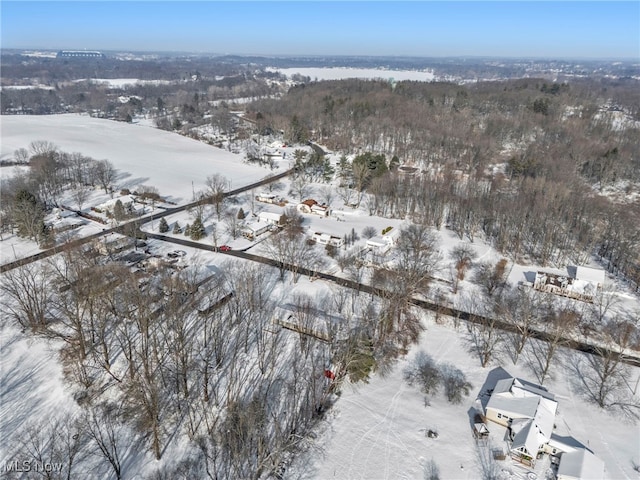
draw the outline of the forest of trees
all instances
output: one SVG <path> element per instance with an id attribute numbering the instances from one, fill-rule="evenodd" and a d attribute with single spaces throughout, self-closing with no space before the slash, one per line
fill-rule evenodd
<path id="1" fill-rule="evenodd" d="M 490 240 L 499 251 L 515 260 L 530 259 L 544 265 L 584 261 L 584 257 L 596 252 L 610 271 L 623 275 L 637 287 L 640 282 L 640 229 L 640 205 L 623 197 L 634 190 L 640 180 L 640 127 L 630 121 L 624 128 L 616 127 L 612 115 L 613 110 L 602 105 L 616 105 L 637 120 L 640 109 L 638 90 L 623 82 L 610 84 L 585 81 L 559 85 L 540 79 L 527 79 L 465 86 L 418 82 L 389 82 L 352 80 L 317 82 L 294 87 L 281 100 L 260 100 L 249 107 L 265 126 L 283 130 L 298 141 L 312 139 L 340 152 L 367 151 L 386 156 L 385 173 L 370 167 L 364 171 L 348 161 L 338 173 L 356 196 L 365 200 L 371 214 L 399 218 L 409 215 L 415 222 L 441 227 L 445 225 L 472 241 L 479 234 Z M 407 175 L 397 166 L 411 166 L 418 174 Z M 618 195 L 606 197 L 603 192 L 615 185 Z"/>

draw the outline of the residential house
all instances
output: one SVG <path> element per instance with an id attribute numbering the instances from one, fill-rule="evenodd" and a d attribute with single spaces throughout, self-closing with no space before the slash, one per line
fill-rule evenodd
<path id="1" fill-rule="evenodd" d="M 256 200 L 260 201 L 265 203 L 276 204 L 280 203 L 280 198 L 276 195 L 272 193 L 262 193 L 255 196 Z"/>
<path id="2" fill-rule="evenodd" d="M 383 254 L 389 251 L 392 246 L 396 244 L 398 239 L 399 233 L 398 229 L 393 228 L 387 232 L 383 235 L 379 235 L 371 238 L 367 240 L 366 245 L 372 251 L 377 254 Z"/>
<path id="3" fill-rule="evenodd" d="M 316 200 L 312 199 L 307 199 L 297 205 L 297 209 L 302 213 L 311 214 L 315 214 L 324 217 L 328 217 L 330 214 L 330 207 L 325 204 L 319 204 Z"/>
<path id="4" fill-rule="evenodd" d="M 241 231 L 242 236 L 251 240 L 252 240 L 268 231 L 272 228 L 273 224 L 260 220 L 250 222 L 244 225 Z"/>
<path id="5" fill-rule="evenodd" d="M 313 232 L 312 239 L 318 243 L 324 245 L 332 245 L 336 247 L 340 247 L 344 245 L 344 239 L 341 237 L 331 235 L 326 233 L 318 232 Z"/>
<path id="6" fill-rule="evenodd" d="M 130 213 L 139 212 L 137 213 L 142 213 L 143 206 L 136 210 L 135 202 L 135 198 L 131 195 L 125 195 L 120 197 L 111 199 L 95 207 L 96 211 L 113 214 L 115 205 L 119 201 L 121 202 L 124 208 L 125 212 Z"/>
<path id="7" fill-rule="evenodd" d="M 536 274 L 533 287 L 537 290 L 555 294 L 587 302 L 592 302 L 594 297 L 599 289 L 604 285 L 605 278 L 605 274 L 604 270 L 580 266 L 573 268 L 568 268 L 568 274 L 538 271 Z"/>
<path id="8" fill-rule="evenodd" d="M 542 453 L 552 434 L 558 404 L 553 394 L 549 393 L 544 387 L 514 377 L 499 380 L 496 384 L 486 405 L 484 415 L 486 419 L 508 428 L 510 441 L 510 453 L 513 458 L 530 466 L 534 464 L 538 453 Z"/>
<path id="9" fill-rule="evenodd" d="M 284 224 L 284 215 L 280 213 L 265 212 L 261 212 L 258 216 L 259 220 L 263 222 L 271 224 L 271 225 L 280 226 Z"/>

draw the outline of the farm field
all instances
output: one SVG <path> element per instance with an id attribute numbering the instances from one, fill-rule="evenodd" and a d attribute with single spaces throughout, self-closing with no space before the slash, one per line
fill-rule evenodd
<path id="1" fill-rule="evenodd" d="M 2 142 L 0 158 L 10 158 L 16 149 L 27 148 L 32 141 L 42 140 L 52 142 L 64 152 L 77 152 L 98 160 L 106 159 L 112 162 L 120 175 L 115 184 L 119 189 L 126 188 L 133 191 L 139 185 L 154 186 L 169 200 L 179 204 L 192 201 L 194 191 L 202 190 L 207 176 L 218 173 L 229 179 L 233 188 L 252 183 L 266 176 L 269 170 L 244 163 L 244 157 L 177 134 L 154 128 L 90 117 L 86 115 L 64 114 L 60 115 L 31 116 L 27 115 L 2 116 L 0 126 Z"/>

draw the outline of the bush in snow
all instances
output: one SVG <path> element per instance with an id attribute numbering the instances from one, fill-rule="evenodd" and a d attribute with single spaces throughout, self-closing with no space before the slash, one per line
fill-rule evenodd
<path id="1" fill-rule="evenodd" d="M 368 226 L 363 229 L 362 233 L 362 237 L 366 239 L 369 239 L 373 237 L 377 234 L 377 230 L 372 226 Z"/>
<path id="2" fill-rule="evenodd" d="M 453 365 L 448 363 L 439 364 L 429 355 L 423 351 L 419 351 L 411 364 L 404 369 L 404 378 L 409 384 L 419 386 L 422 392 L 428 395 L 436 394 L 441 385 L 444 387 L 444 392 L 447 399 L 450 403 L 458 404 L 462 402 L 463 397 L 469 395 L 472 385 L 468 382 L 464 373 Z"/>
<path id="3" fill-rule="evenodd" d="M 159 226 L 159 232 L 161 233 L 165 233 L 169 231 L 169 226 L 165 218 L 164 217 L 160 219 Z"/>
<path id="4" fill-rule="evenodd" d="M 422 351 L 419 351 L 412 363 L 404 369 L 404 379 L 411 385 L 415 384 L 419 386 L 422 392 L 428 395 L 437 393 L 441 380 L 441 375 L 437 364 L 431 356 Z"/>
<path id="5" fill-rule="evenodd" d="M 468 382 L 464 373 L 453 365 L 448 363 L 440 365 L 440 372 L 447 400 L 454 404 L 458 404 L 462 402 L 463 396 L 468 396 L 472 387 L 472 385 Z"/>

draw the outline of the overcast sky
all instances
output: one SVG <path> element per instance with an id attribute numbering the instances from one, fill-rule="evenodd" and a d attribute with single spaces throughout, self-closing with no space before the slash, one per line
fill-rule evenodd
<path id="1" fill-rule="evenodd" d="M 275 55 L 380 55 L 411 56 L 482 56 L 572 58 L 613 58 L 640 59 L 640 2 L 548 1 L 525 2 L 513 1 L 492 2 L 424 1 L 396 2 L 289 1 L 285 2 L 140 1 L 42 2 L 1 0 L 1 40 L 3 48 L 38 49 L 86 49 L 142 51 L 181 51 L 217 53 Z"/>

